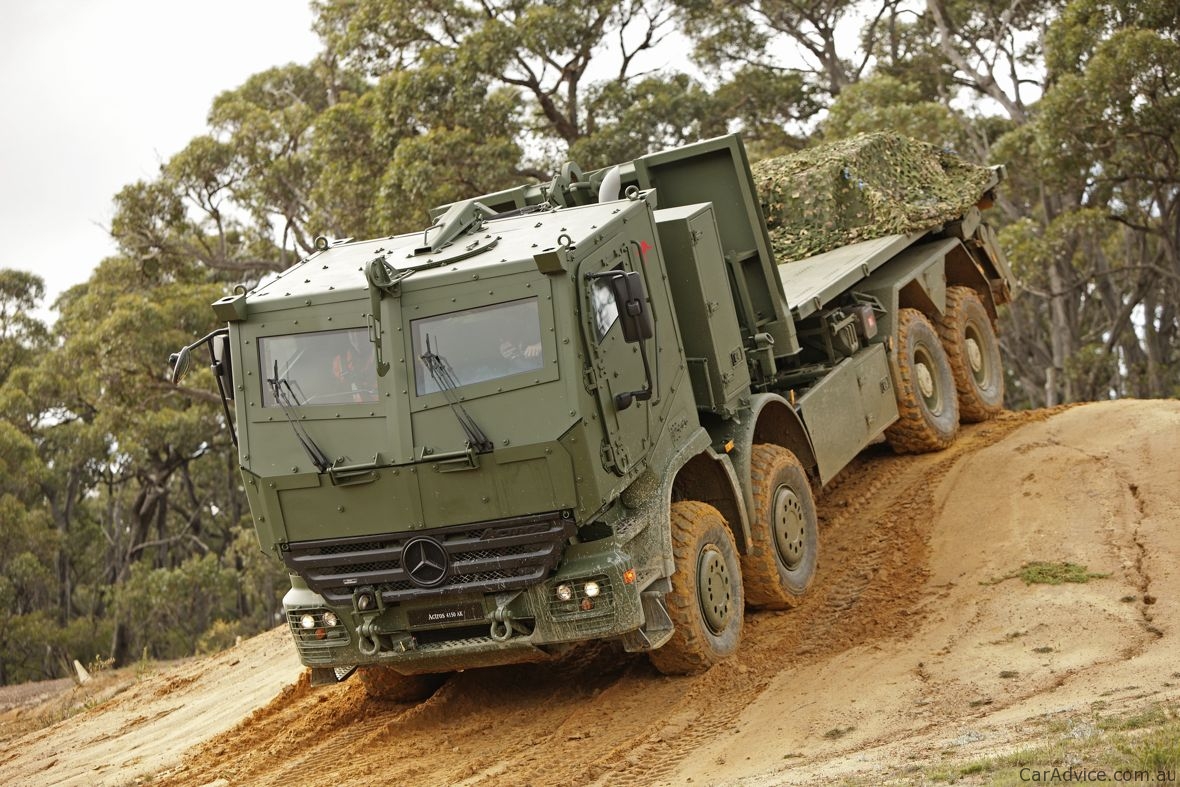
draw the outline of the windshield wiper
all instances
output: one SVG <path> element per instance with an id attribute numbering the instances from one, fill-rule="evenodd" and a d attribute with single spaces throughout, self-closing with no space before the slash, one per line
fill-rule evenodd
<path id="1" fill-rule="evenodd" d="M 426 352 L 420 356 L 435 383 L 443 393 L 467 438 L 468 446 L 474 448 L 481 454 L 493 450 L 493 443 L 464 408 L 456 391 L 459 385 L 453 369 L 446 360 L 431 349 L 431 337 L 426 335 Z"/>
<path id="2" fill-rule="evenodd" d="M 326 472 L 331 466 L 332 462 L 324 452 L 313 440 L 297 417 L 294 407 L 300 404 L 299 400 L 289 381 L 285 378 L 280 378 L 278 372 L 278 360 L 274 364 L 274 377 L 267 380 L 272 390 L 275 400 L 279 405 L 291 426 L 299 442 L 320 473 Z"/>

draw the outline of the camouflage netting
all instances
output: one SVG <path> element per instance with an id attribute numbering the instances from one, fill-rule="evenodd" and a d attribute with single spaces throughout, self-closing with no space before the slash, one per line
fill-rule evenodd
<path id="1" fill-rule="evenodd" d="M 990 169 L 970 164 L 931 145 L 891 133 L 872 133 L 754 163 L 752 168 L 776 259 L 779 263 L 806 258 L 847 244 L 890 235 L 921 231 L 958 218 L 981 197 L 994 176 Z"/>

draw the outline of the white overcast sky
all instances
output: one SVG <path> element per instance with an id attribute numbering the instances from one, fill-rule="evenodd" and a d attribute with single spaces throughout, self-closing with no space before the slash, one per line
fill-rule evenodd
<path id="1" fill-rule="evenodd" d="M 160 165 L 206 129 L 205 120 L 213 98 L 270 66 L 310 61 L 319 49 L 307 0 L 207 0 L 176 2 L 165 0 L 0 0 L 0 268 L 19 268 L 37 272 L 47 284 L 47 306 L 65 289 L 86 280 L 97 263 L 115 251 L 107 232 L 112 214 L 112 197 L 123 186 L 136 180 L 153 178 Z"/>

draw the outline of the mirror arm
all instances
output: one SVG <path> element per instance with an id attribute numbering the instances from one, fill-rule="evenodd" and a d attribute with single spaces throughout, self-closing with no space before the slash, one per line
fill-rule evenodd
<path id="1" fill-rule="evenodd" d="M 220 364 L 214 352 L 213 341 L 217 337 L 229 334 L 229 328 L 223 326 L 211 332 L 200 339 L 184 347 L 177 353 L 173 354 L 170 358 L 173 368 L 171 381 L 175 386 L 188 370 L 179 368 L 180 361 L 204 343 L 209 353 L 211 365 L 219 390 L 227 425 L 230 431 L 233 444 L 236 448 L 238 444 L 235 425 L 232 419 L 228 403 L 229 399 L 220 370 Z"/>
<path id="2" fill-rule="evenodd" d="M 238 440 L 236 434 L 236 428 L 229 407 L 229 398 L 221 368 L 221 364 L 227 362 L 229 358 L 218 361 L 215 355 L 212 340 L 218 335 L 223 333 L 228 334 L 228 328 L 223 328 L 210 334 L 206 337 L 208 350 L 210 355 L 211 365 L 216 380 L 220 395 L 227 426 L 230 432 L 232 443 L 236 449 L 238 445 Z"/>

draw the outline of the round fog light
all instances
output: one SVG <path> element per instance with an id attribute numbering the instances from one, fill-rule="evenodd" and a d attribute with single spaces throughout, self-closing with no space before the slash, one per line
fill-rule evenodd
<path id="1" fill-rule="evenodd" d="M 309 613 L 305 613 L 300 619 L 300 624 L 303 629 L 311 629 L 315 627 L 316 623 L 314 616 Z"/>
<path id="2" fill-rule="evenodd" d="M 585 582 L 583 589 L 584 593 L 587 597 L 593 598 L 598 596 L 600 592 L 600 588 L 597 582 L 593 581 Z"/>
<path id="3" fill-rule="evenodd" d="M 328 627 L 334 627 L 338 625 L 339 621 L 337 616 L 334 612 L 328 611 L 322 615 L 323 624 Z"/>
<path id="4" fill-rule="evenodd" d="M 559 601 L 570 601 L 573 596 L 573 589 L 571 585 L 563 583 L 555 587 L 555 595 Z"/>

